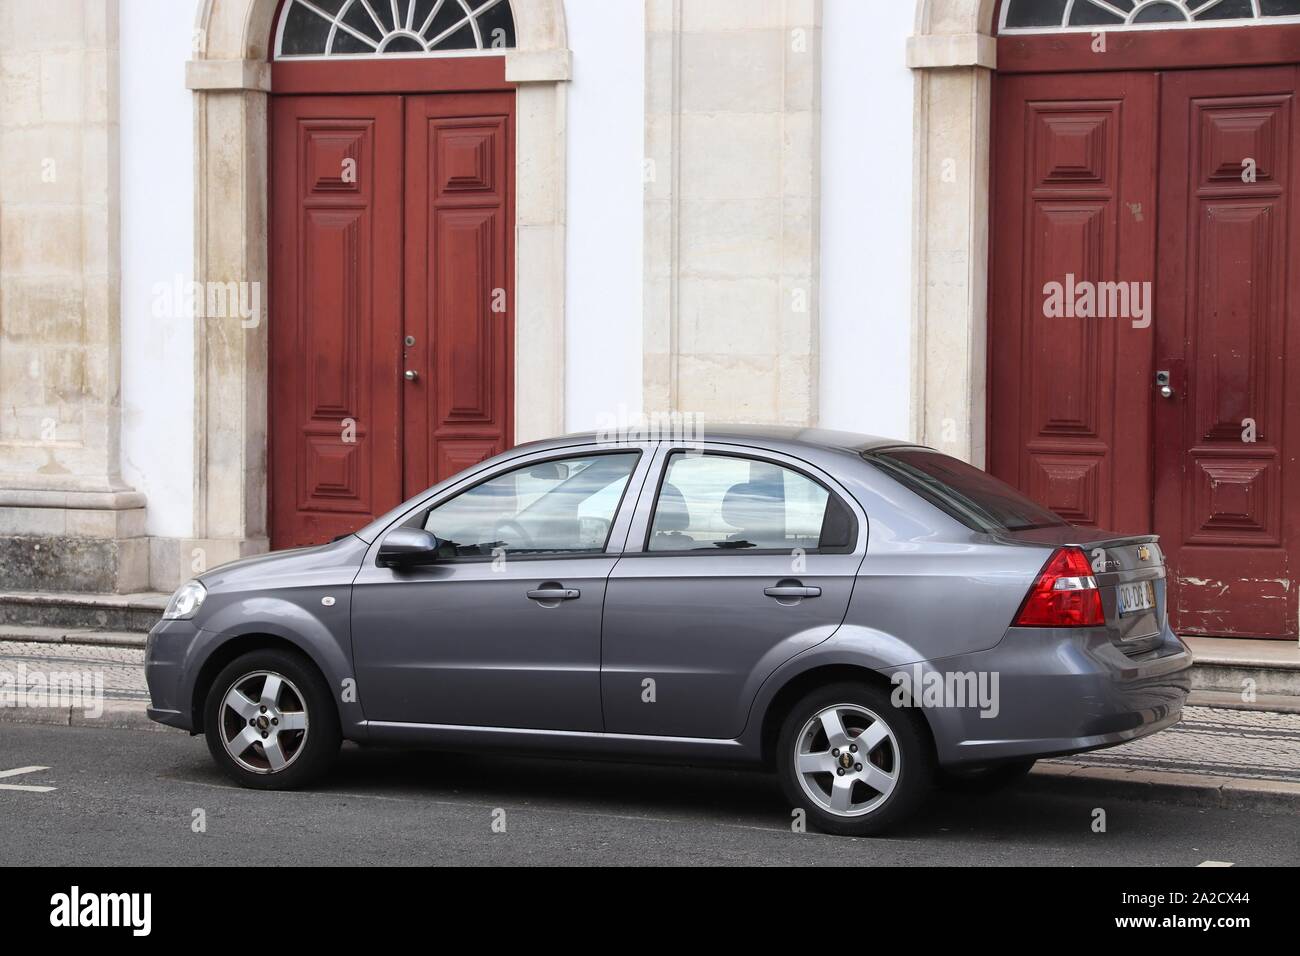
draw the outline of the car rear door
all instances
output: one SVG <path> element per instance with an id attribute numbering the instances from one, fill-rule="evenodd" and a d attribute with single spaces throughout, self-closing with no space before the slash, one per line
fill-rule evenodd
<path id="1" fill-rule="evenodd" d="M 866 518 L 857 504 L 830 477 L 800 459 L 750 447 L 707 444 L 701 449 L 664 445 L 643 493 L 624 554 L 612 570 L 606 591 L 601 676 L 606 731 L 618 733 L 729 739 L 741 734 L 758 687 L 782 662 L 829 637 L 842 623 L 866 545 Z"/>

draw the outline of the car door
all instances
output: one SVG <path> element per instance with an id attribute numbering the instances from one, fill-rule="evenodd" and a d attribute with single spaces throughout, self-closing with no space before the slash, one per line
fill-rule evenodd
<path id="1" fill-rule="evenodd" d="M 594 445 L 532 455 L 416 508 L 392 527 L 417 527 L 433 532 L 443 542 L 435 564 L 403 569 L 378 566 L 375 559 L 384 535 L 378 536 L 354 585 L 352 620 L 359 698 L 368 721 L 593 731 L 602 730 L 599 676 L 601 619 L 606 580 L 625 539 L 635 501 L 649 465 L 649 445 L 603 448 Z"/>
<path id="2" fill-rule="evenodd" d="M 799 459 L 757 449 L 707 444 L 700 450 L 665 447 L 657 457 L 654 484 L 648 482 L 623 556 L 612 571 L 606 592 L 601 682 L 606 728 L 608 732 L 707 738 L 734 738 L 742 732 L 751 703 L 761 682 L 785 660 L 829 637 L 844 620 L 856 573 L 865 554 L 866 520 L 858 505 L 827 476 Z"/>

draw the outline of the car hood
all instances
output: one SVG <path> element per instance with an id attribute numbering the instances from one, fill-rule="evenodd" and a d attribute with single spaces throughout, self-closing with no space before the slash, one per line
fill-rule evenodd
<path id="1" fill-rule="evenodd" d="M 348 535 L 328 544 L 277 551 L 253 556 L 226 563 L 196 577 L 210 591 L 245 585 L 268 576 L 275 576 L 313 568 L 336 566 L 344 564 L 359 565 L 368 544 L 354 535 Z"/>

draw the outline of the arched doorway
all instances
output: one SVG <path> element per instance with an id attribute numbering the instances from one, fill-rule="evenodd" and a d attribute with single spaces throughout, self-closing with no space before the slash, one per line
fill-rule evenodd
<path id="1" fill-rule="evenodd" d="M 431 52 L 419 53 L 347 17 L 391 18 L 392 0 L 312 2 L 328 21 L 341 16 L 352 29 L 384 45 L 385 64 L 354 62 L 346 71 L 327 58 L 288 63 L 272 59 L 286 5 L 279 0 L 201 0 L 196 24 L 194 57 L 187 67 L 187 84 L 195 93 L 195 280 L 213 284 L 244 282 L 274 296 L 269 273 L 270 122 L 271 100 L 282 96 L 373 96 L 497 92 L 513 97 L 514 214 L 507 228 L 514 255 L 506 277 L 514 332 L 511 414 L 515 442 L 557 433 L 563 428 L 565 127 L 564 90 L 571 68 L 561 0 L 509 0 L 515 28 L 514 47 L 492 48 L 494 24 L 478 24 L 487 49 L 467 49 L 454 30 Z M 199 553 L 206 566 L 267 549 L 271 518 L 268 507 L 269 426 L 273 412 L 268 387 L 270 331 L 278 315 L 263 303 L 261 324 L 208 318 L 196 328 L 194 539 L 183 543 L 184 554 Z M 398 19 L 420 28 L 435 6 L 466 14 L 487 13 L 484 0 L 475 3 L 398 0 Z M 438 28 L 440 13 L 429 24 L 428 42 L 453 24 Z M 340 469 L 332 481 L 341 488 L 351 479 Z M 361 73 L 362 85 L 351 88 L 353 70 Z M 418 71 L 418 81 L 392 75 Z M 357 37 L 339 26 L 334 36 Z"/>
<path id="2" fill-rule="evenodd" d="M 269 417 L 271 546 L 277 548 L 319 543 L 362 526 L 423 489 L 513 445 L 514 90 L 506 81 L 502 52 L 515 46 L 515 23 L 509 0 L 396 0 L 392 2 L 285 0 L 275 32 L 270 120 L 270 374 Z"/>
<path id="3" fill-rule="evenodd" d="M 993 98 L 989 355 L 989 468 L 1078 524 L 1159 534 L 1170 569 L 1168 608 L 1176 630 L 1202 635 L 1293 638 L 1297 631 L 1300 526 L 1300 127 L 1296 101 L 1300 88 L 1300 0 L 1005 0 L 999 14 L 998 69 Z"/>

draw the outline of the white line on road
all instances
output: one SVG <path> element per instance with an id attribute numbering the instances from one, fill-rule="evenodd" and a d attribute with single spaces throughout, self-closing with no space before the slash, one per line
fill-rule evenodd
<path id="1" fill-rule="evenodd" d="M 58 788 L 50 787 L 4 784 L 0 784 L 0 790 L 45 793 L 53 791 Z M 30 766 L 0 772 L 0 778 L 7 778 L 50 769 L 49 767 L 39 766 Z"/>
<path id="2" fill-rule="evenodd" d="M 1213 860 L 1206 860 L 1196 866 L 1199 867 L 1232 867 L 1234 864 L 1230 862 L 1217 861 Z"/>

